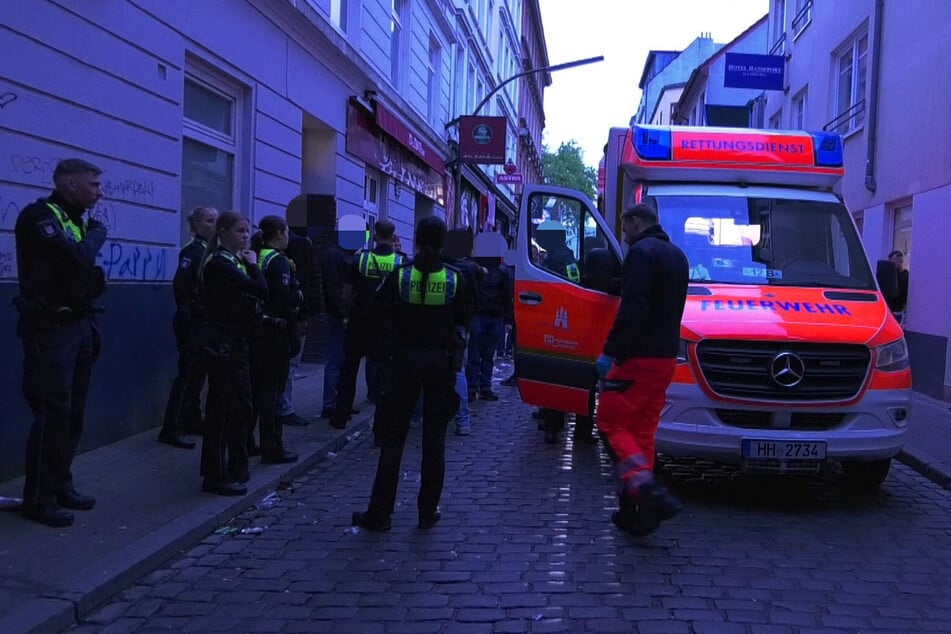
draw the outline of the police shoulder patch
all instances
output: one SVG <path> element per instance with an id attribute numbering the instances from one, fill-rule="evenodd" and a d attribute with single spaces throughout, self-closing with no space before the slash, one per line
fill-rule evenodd
<path id="1" fill-rule="evenodd" d="M 53 219 L 47 219 L 40 221 L 37 225 L 42 235 L 48 238 L 52 238 L 56 233 L 56 227 Z"/>
<path id="2" fill-rule="evenodd" d="M 282 274 L 282 285 L 286 287 L 290 287 L 290 274 Z"/>
<path id="3" fill-rule="evenodd" d="M 191 262 L 191 259 L 186 257 L 182 257 L 184 258 L 181 258 L 180 267 L 182 269 L 186 269 L 190 266 Z"/>

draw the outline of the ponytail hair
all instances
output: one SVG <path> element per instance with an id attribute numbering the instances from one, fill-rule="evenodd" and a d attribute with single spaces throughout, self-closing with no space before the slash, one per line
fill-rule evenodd
<path id="1" fill-rule="evenodd" d="M 237 211 L 229 210 L 220 213 L 215 226 L 216 230 L 214 235 L 209 239 L 202 257 L 199 272 L 199 279 L 202 279 L 204 269 L 210 259 L 218 249 L 220 244 L 220 235 L 229 230 L 240 221 L 248 221 L 248 219 Z"/>
<path id="2" fill-rule="evenodd" d="M 283 231 L 288 230 L 288 225 L 286 221 L 279 216 L 273 215 L 268 215 L 261 219 L 258 226 L 260 230 L 262 244 L 274 239 Z"/>
<path id="3" fill-rule="evenodd" d="M 415 268 L 419 269 L 422 275 L 421 286 L 421 301 L 425 304 L 425 295 L 428 284 L 428 274 L 442 267 L 441 255 L 447 230 L 446 224 L 439 217 L 429 216 L 420 220 L 416 228 L 415 242 L 418 250 L 413 263 Z"/>

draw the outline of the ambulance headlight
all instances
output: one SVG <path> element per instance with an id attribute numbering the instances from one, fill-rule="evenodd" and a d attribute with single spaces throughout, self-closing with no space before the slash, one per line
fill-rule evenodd
<path id="1" fill-rule="evenodd" d="M 903 337 L 891 343 L 874 348 L 876 356 L 876 369 L 880 371 L 889 372 L 899 371 L 908 368 L 910 364 L 907 345 Z"/>

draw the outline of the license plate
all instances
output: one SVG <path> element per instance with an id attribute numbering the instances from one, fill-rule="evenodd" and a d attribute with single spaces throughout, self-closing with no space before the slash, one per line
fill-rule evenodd
<path id="1" fill-rule="evenodd" d="M 743 458 L 752 460 L 763 459 L 768 459 L 784 461 L 797 460 L 822 460 L 826 458 L 826 443 L 813 441 L 783 441 L 744 439 L 741 444 Z"/>

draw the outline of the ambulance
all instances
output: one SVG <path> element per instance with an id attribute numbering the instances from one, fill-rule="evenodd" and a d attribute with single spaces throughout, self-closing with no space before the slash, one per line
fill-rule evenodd
<path id="1" fill-rule="evenodd" d="M 911 410 L 911 373 L 904 333 L 885 303 L 887 266 L 874 275 L 851 215 L 832 188 L 843 176 L 843 142 L 837 134 L 726 128 L 635 125 L 611 130 L 605 153 L 597 207 L 581 192 L 547 185 L 526 185 L 521 201 L 516 244 L 505 260 L 515 263 L 516 368 L 521 399 L 527 404 L 582 416 L 593 414 L 597 384 L 595 366 L 619 304 L 623 256 L 621 214 L 628 205 L 646 201 L 657 209 L 662 227 L 689 258 L 691 280 L 683 319 L 677 370 L 668 394 L 657 436 L 656 452 L 674 457 L 694 457 L 737 465 L 748 471 L 805 475 L 840 464 L 848 481 L 872 489 L 886 479 L 891 461 L 902 449 Z M 565 258 L 576 262 L 581 276 L 565 273 Z M 529 246 L 535 241 L 545 249 L 543 257 Z"/>

